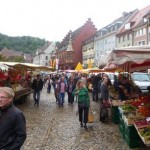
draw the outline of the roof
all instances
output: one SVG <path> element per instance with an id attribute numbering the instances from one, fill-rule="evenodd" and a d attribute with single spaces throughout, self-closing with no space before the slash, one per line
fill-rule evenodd
<path id="1" fill-rule="evenodd" d="M 148 12 L 144 17 L 148 17 L 146 16 L 150 15 L 150 9 Z"/>
<path id="2" fill-rule="evenodd" d="M 66 49 L 68 46 L 70 38 L 70 33 L 71 35 L 71 40 L 73 41 L 76 37 L 81 31 L 82 29 L 85 25 L 87 23 L 89 22 L 92 23 L 90 17 L 85 24 L 77 29 L 74 31 L 72 33 L 71 29 L 65 37 L 60 44 L 58 48 L 58 50 L 66 50 Z"/>
<path id="3" fill-rule="evenodd" d="M 118 18 L 108 25 L 102 28 L 98 31 L 97 32 L 97 36 L 101 35 L 102 36 L 107 34 L 118 30 L 122 25 L 124 23 L 131 17 L 136 10 L 129 12 L 124 12 L 122 16 Z"/>
<path id="4" fill-rule="evenodd" d="M 144 25 L 144 17 L 150 10 L 150 5 L 138 11 L 128 22 L 129 23 L 131 23 L 131 27 L 129 29 L 125 29 L 125 26 L 120 30 L 118 34 L 120 34 L 128 31 L 138 27 L 142 25 Z"/>
<path id="5" fill-rule="evenodd" d="M 1 53 L 2 57 L 3 56 L 7 59 L 10 57 L 15 56 L 19 56 L 23 55 L 23 52 L 22 51 L 18 51 L 12 50 L 5 48 L 3 48 L 0 53 Z"/>
<path id="6" fill-rule="evenodd" d="M 39 54 L 44 52 L 51 44 L 51 42 L 47 42 L 44 46 L 40 47 L 36 50 L 36 56 L 38 52 L 38 54 Z"/>
<path id="7" fill-rule="evenodd" d="M 70 33 L 71 35 L 72 40 L 79 34 L 83 26 L 81 26 L 81 27 L 74 31 L 75 32 L 69 31 L 69 32 L 65 37 L 61 43 L 60 44 L 58 48 L 60 50 L 65 50 L 68 46 L 70 37 Z"/>
<path id="8" fill-rule="evenodd" d="M 94 42 L 94 39 L 95 35 L 92 36 L 85 41 L 84 40 L 83 45 L 87 45 L 86 44 Z"/>

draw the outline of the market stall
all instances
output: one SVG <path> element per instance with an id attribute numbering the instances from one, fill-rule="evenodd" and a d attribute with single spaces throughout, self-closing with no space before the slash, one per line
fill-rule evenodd
<path id="1" fill-rule="evenodd" d="M 136 99 L 132 99 L 124 101 L 114 100 L 112 102 L 112 120 L 115 124 L 119 124 L 119 130 L 123 138 L 129 146 L 130 148 L 143 147 L 150 147 L 150 96 L 143 96 Z"/>
<path id="2" fill-rule="evenodd" d="M 123 138 L 129 146 L 130 148 L 141 147 L 145 147 L 150 148 L 150 96 L 145 96 L 138 94 L 134 97 L 132 92 L 131 92 L 127 99 L 123 101 L 117 100 L 118 95 L 116 96 L 116 100 L 112 100 L 112 121 L 117 124 L 119 124 L 119 130 Z M 108 56 L 106 69 L 115 68 L 120 68 L 125 71 L 123 72 L 131 73 L 135 71 L 148 71 L 146 70 L 150 68 L 150 46 L 140 46 L 136 47 L 130 47 L 115 49 L 111 52 L 109 56 Z M 110 93 L 114 94 L 115 95 L 116 94 L 114 89 L 111 89 Z"/>
<path id="3" fill-rule="evenodd" d="M 146 70 L 150 68 L 150 46 L 132 46 L 134 47 L 129 47 L 114 49 L 109 55 L 106 63 L 108 67 L 112 65 L 114 65 L 118 68 L 122 68 L 125 72 L 131 72 L 129 73 L 136 71 L 142 71 Z"/>
<path id="4" fill-rule="evenodd" d="M 27 63 L 26 63 L 8 62 L 0 62 L 0 70 L 1 68 L 0 75 L 0 86 L 6 86 L 10 87 L 14 89 L 15 95 L 14 101 L 19 101 L 17 100 L 24 102 L 27 98 L 27 97 L 31 92 L 32 94 L 31 82 L 32 76 L 34 73 L 34 71 L 53 71 L 53 68 L 44 66 L 31 64 Z"/>

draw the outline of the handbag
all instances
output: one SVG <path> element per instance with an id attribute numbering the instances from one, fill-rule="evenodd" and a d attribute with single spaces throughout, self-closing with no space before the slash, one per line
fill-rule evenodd
<path id="1" fill-rule="evenodd" d="M 82 108 L 87 108 L 88 106 L 87 102 L 86 101 L 86 94 L 85 96 L 85 102 L 78 103 L 79 107 Z"/>
<path id="2" fill-rule="evenodd" d="M 78 104 L 80 108 L 87 108 L 88 106 L 86 102 L 82 102 L 84 103 L 80 103 Z"/>
<path id="3" fill-rule="evenodd" d="M 94 121 L 94 115 L 92 111 L 89 111 L 88 117 L 88 121 L 89 123 L 93 123 Z"/>

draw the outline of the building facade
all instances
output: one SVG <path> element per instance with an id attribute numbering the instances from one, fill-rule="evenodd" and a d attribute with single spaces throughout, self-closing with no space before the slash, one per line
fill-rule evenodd
<path id="1" fill-rule="evenodd" d="M 83 67 L 86 68 L 87 68 L 89 63 L 92 63 L 92 66 L 94 66 L 94 54 L 95 56 L 94 51 L 94 36 L 93 36 L 87 40 L 83 43 L 82 49 L 83 61 Z"/>
<path id="2" fill-rule="evenodd" d="M 62 41 L 56 52 L 56 56 L 59 60 L 59 69 L 63 69 L 61 70 L 68 69 L 74 69 L 78 63 L 79 62 L 83 63 L 82 62 L 82 45 L 84 41 L 85 41 L 96 33 L 97 30 L 93 24 L 94 23 L 90 20 L 92 19 L 88 19 L 85 24 L 76 30 L 72 32 L 71 30 Z M 69 50 L 70 45 L 72 45 L 72 50 Z"/>
<path id="3" fill-rule="evenodd" d="M 115 20 L 110 24 L 103 28 L 98 31 L 96 35 L 94 40 L 95 54 L 95 62 L 97 65 L 100 64 L 101 59 L 109 53 L 115 48 L 116 48 L 116 46 L 117 40 L 116 35 L 119 29 L 131 18 L 135 11 L 133 11 L 128 13 L 124 12 L 121 17 Z"/>
<path id="4" fill-rule="evenodd" d="M 146 31 L 146 27 L 147 27 L 146 23 L 144 23 L 142 24 L 134 29 L 133 28 L 134 37 L 134 41 L 133 45 L 138 46 L 143 45 L 147 45 L 148 44 L 147 37 L 148 36 Z"/>
<path id="5" fill-rule="evenodd" d="M 150 8 L 150 6 L 148 6 L 146 7 L 141 10 L 135 10 L 135 12 L 127 23 L 119 30 L 118 31 L 116 35 L 117 37 L 117 48 L 122 47 L 133 46 L 146 45 L 148 43 L 147 40 L 147 34 L 146 30 L 147 30 L 146 28 L 147 24 L 144 18 L 145 15 L 149 12 Z"/>
<path id="6" fill-rule="evenodd" d="M 33 59 L 33 64 L 41 65 L 46 66 L 50 66 L 51 54 L 55 51 L 56 47 L 56 46 L 55 42 L 51 42 L 53 43 L 48 43 L 43 47 L 41 49 L 37 49 L 37 50 Z"/>
<path id="7" fill-rule="evenodd" d="M 146 29 L 147 35 L 147 42 L 149 46 L 150 44 L 150 10 L 144 17 L 147 21 L 147 25 Z"/>

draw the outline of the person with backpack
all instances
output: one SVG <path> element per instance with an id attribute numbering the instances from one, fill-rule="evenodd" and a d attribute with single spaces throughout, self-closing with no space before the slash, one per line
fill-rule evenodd
<path id="1" fill-rule="evenodd" d="M 88 90 L 84 84 L 84 81 L 80 80 L 77 82 L 76 88 L 73 93 L 73 95 L 77 95 L 78 99 L 77 97 L 78 101 L 76 102 L 78 102 L 79 116 L 80 126 L 85 128 L 86 130 L 87 128 L 88 116 L 90 105 L 90 99 L 88 94 Z M 84 122 L 84 126 L 83 124 Z"/>

